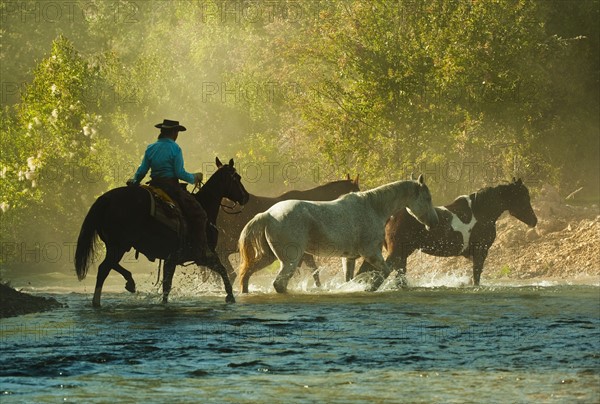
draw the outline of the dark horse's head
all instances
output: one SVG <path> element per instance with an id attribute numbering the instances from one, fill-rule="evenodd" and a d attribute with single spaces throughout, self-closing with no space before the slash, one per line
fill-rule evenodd
<path id="1" fill-rule="evenodd" d="M 222 164 L 217 156 L 216 161 L 217 171 L 210 177 L 202 189 L 204 190 L 208 190 L 218 196 L 218 200 L 224 197 L 242 205 L 246 204 L 248 201 L 250 196 L 241 182 L 241 177 L 237 172 L 235 168 L 233 159 L 230 159 L 229 164 Z"/>
<path id="2" fill-rule="evenodd" d="M 330 199 L 334 199 L 341 195 L 352 192 L 360 192 L 359 181 L 359 174 L 353 180 L 348 172 L 345 179 L 330 182 L 319 187 L 315 188 L 315 191 L 323 191 L 324 196 Z"/>
<path id="3" fill-rule="evenodd" d="M 358 192 L 360 191 L 359 182 L 359 175 L 356 176 L 353 180 L 348 172 L 346 175 L 346 179 L 339 181 L 339 182 L 342 186 L 342 190 L 344 193 L 353 192 Z"/>
<path id="4" fill-rule="evenodd" d="M 288 196 L 293 196 L 293 192 L 300 192 L 301 196 L 294 199 L 314 200 L 318 201 L 335 199 L 342 195 L 352 192 L 356 192 L 360 191 L 359 184 L 359 174 L 353 180 L 348 172 L 345 179 L 332 181 L 309 190 L 303 191 L 291 191 Z"/>
<path id="5" fill-rule="evenodd" d="M 508 184 L 504 195 L 509 213 L 516 218 L 531 227 L 534 227 L 537 223 L 537 218 L 532 208 L 528 189 L 523 183 L 520 177 L 518 180 L 513 177 L 512 182 Z"/>

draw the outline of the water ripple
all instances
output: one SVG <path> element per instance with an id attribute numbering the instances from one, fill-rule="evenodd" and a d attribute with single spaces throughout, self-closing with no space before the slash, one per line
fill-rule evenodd
<path id="1" fill-rule="evenodd" d="M 475 394 L 479 401 L 571 401 L 598 402 L 600 392 L 600 309 L 597 287 L 459 288 L 418 288 L 377 293 L 293 294 L 283 296 L 266 294 L 245 296 L 235 305 L 224 305 L 221 296 L 181 298 L 166 306 L 148 301 L 132 299 L 123 294 L 106 294 L 102 310 L 89 308 L 89 296 L 76 294 L 64 295 L 69 307 L 52 312 L 2 320 L 0 324 L 0 392 L 4 402 L 55 402 L 58 398 L 82 402 L 107 402 L 124 396 L 147 402 L 191 400 L 198 397 L 218 397 L 223 401 L 280 401 L 340 402 L 339 397 L 350 397 L 356 401 L 397 401 L 400 396 L 416 401 L 453 402 Z"/>

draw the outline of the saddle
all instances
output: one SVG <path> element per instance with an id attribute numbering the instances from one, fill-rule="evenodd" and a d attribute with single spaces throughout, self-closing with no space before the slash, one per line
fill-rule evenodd
<path id="1" fill-rule="evenodd" d="M 147 190 L 150 195 L 150 216 L 176 234 L 180 240 L 185 233 L 186 229 L 185 220 L 181 210 L 174 200 L 162 189 L 154 186 L 146 185 L 139 185 L 143 188 Z"/>

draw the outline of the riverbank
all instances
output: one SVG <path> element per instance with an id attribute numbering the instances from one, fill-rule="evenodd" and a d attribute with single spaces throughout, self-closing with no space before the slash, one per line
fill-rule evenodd
<path id="1" fill-rule="evenodd" d="M 64 307 L 64 305 L 53 298 L 48 298 L 39 296 L 35 296 L 18 291 L 5 284 L 0 284 L 0 318 L 10 317 L 32 313 L 46 311 L 60 307 Z"/>

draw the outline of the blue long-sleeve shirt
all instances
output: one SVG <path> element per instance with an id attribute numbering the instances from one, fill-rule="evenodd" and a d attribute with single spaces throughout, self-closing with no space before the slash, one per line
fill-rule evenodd
<path id="1" fill-rule="evenodd" d="M 148 146 L 146 150 L 141 164 L 134 175 L 133 180 L 138 185 L 150 169 L 150 174 L 151 178 L 176 178 L 191 184 L 195 183 L 194 175 L 185 171 L 182 152 L 178 144 L 173 140 L 169 138 L 161 138 L 156 142 Z"/>

